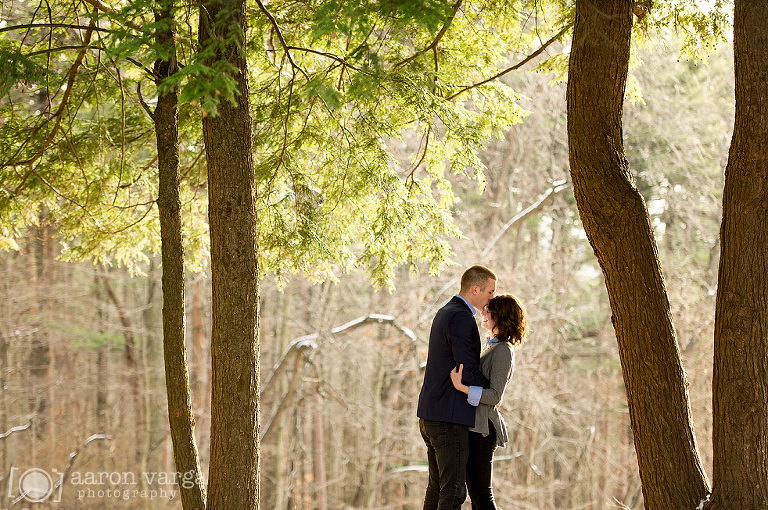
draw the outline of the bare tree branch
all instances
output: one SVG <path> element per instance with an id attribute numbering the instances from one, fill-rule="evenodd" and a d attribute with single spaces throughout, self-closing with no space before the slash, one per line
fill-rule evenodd
<path id="1" fill-rule="evenodd" d="M 267 438 L 271 431 L 276 430 L 273 425 L 286 410 L 288 406 L 288 403 L 292 401 L 294 396 L 297 392 L 301 382 L 303 371 L 306 352 L 309 349 L 314 350 L 318 346 L 312 342 L 300 342 L 297 348 L 298 350 L 294 362 L 294 370 L 288 390 L 277 403 L 275 412 L 271 418 L 267 421 L 260 435 L 260 441 L 264 441 Z"/>
<path id="2" fill-rule="evenodd" d="M 112 437 L 102 434 L 92 434 L 80 445 L 74 451 L 69 454 L 68 462 L 58 481 L 54 484 L 53 489 L 54 491 L 64 484 L 72 471 L 75 460 L 83 448 L 87 446 L 94 441 L 99 440 L 111 440 Z"/>
<path id="3" fill-rule="evenodd" d="M 486 246 L 481 254 L 481 258 L 486 256 L 509 228 L 518 223 L 525 220 L 542 209 L 554 196 L 571 187 L 572 183 L 563 180 L 559 181 L 555 181 L 550 188 L 541 195 L 537 201 L 533 203 L 510 219 L 497 233 L 494 237 Z"/>
<path id="4" fill-rule="evenodd" d="M 264 440 L 272 430 L 279 417 L 286 409 L 300 386 L 305 362 L 311 363 L 309 357 L 318 347 L 315 341 L 320 338 L 321 333 L 312 333 L 295 339 L 290 343 L 277 363 L 261 389 L 260 396 L 264 395 L 271 387 L 273 382 L 277 380 L 277 376 L 282 373 L 287 365 L 286 360 L 295 352 L 293 375 L 287 391 L 279 400 L 274 414 L 262 429 L 260 440 Z M 375 323 L 388 324 L 394 327 L 411 341 L 417 372 L 420 366 L 416 345 L 419 339 L 412 330 L 400 325 L 393 316 L 378 314 L 368 314 L 331 329 L 328 335 L 334 336 L 365 325 Z"/>
<path id="5" fill-rule="evenodd" d="M 286 360 L 294 351 L 298 352 L 297 356 L 301 356 L 304 352 L 317 350 L 317 345 L 314 341 L 319 338 L 319 334 L 316 333 L 296 338 L 292 341 L 286 349 L 280 359 L 276 364 L 273 371 L 262 385 L 260 393 L 260 396 L 266 393 L 270 387 L 272 382 L 276 377 L 283 370 Z"/>
<path id="6" fill-rule="evenodd" d="M 14 433 L 17 432 L 23 431 L 29 429 L 31 425 L 31 423 L 27 423 L 27 424 L 19 426 L 13 427 L 7 431 L 1 434 L 0 435 L 0 439 L 4 439 L 8 437 Z"/>
<path id="7" fill-rule="evenodd" d="M 119 319 L 124 330 L 125 350 L 125 358 L 129 368 L 136 369 L 137 365 L 135 351 L 135 342 L 130 321 L 121 304 L 108 278 L 105 275 L 102 279 L 103 285 L 118 314 Z"/>
<path id="8" fill-rule="evenodd" d="M 551 188 L 546 191 L 533 203 L 525 209 L 514 216 L 506 223 L 486 246 L 482 252 L 480 257 L 485 257 L 506 232 L 513 226 L 523 221 L 544 208 L 544 206 L 558 194 L 571 187 L 572 183 L 561 180 L 553 183 Z M 436 304 L 440 302 L 444 293 L 455 286 L 458 282 L 459 278 L 454 278 L 448 282 L 437 292 L 433 301 L 425 313 L 420 316 L 419 320 L 425 320 L 433 314 Z"/>

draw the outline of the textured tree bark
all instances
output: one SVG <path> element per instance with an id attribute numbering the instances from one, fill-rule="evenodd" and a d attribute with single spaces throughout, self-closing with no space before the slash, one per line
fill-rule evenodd
<path id="1" fill-rule="evenodd" d="M 237 83 L 235 103 L 226 101 L 219 104 L 217 115 L 203 116 L 203 131 L 208 169 L 212 288 L 212 336 L 211 341 L 212 371 L 211 438 L 208 495 L 208 507 L 212 510 L 251 510 L 259 507 L 259 439 L 258 435 L 259 385 L 258 313 L 259 287 L 257 256 L 256 193 L 253 152 L 253 125 L 249 102 L 248 74 L 245 56 L 245 0 L 207 0 L 202 2 L 199 33 L 201 47 L 215 53 L 212 60 L 230 63 L 236 71 L 232 77 Z"/>
<path id="2" fill-rule="evenodd" d="M 721 247 L 716 304 L 713 388 L 713 492 L 706 509 L 747 509 L 768 508 L 768 174 L 768 24 L 768 3 L 745 0 L 735 0 L 734 20 L 735 93 L 736 105 L 734 130 L 725 177 L 721 231 Z"/>
<path id="3" fill-rule="evenodd" d="M 622 131 L 622 107 L 629 62 L 633 2 L 626 0 L 577 0 L 573 44 L 570 58 L 567 98 L 569 157 L 576 201 L 585 230 L 605 276 L 617 339 L 646 509 L 695 509 L 708 493 L 707 480 L 702 468 L 692 427 L 686 379 L 681 363 L 668 301 L 649 218 L 644 201 L 632 182 L 623 146 Z"/>
<path id="4" fill-rule="evenodd" d="M 184 299 L 185 285 L 180 192 L 180 176 L 178 146 L 178 97 L 175 89 L 159 95 L 154 115 L 158 156 L 159 180 L 158 206 L 161 231 L 163 311 L 163 346 L 169 419 L 176 469 L 187 480 L 192 480 L 196 483 L 179 483 L 183 510 L 203 510 L 205 506 L 205 497 L 195 437 L 185 342 L 185 318 Z M 164 78 L 171 76 L 178 70 L 172 29 L 158 30 L 157 43 L 172 50 L 167 61 L 157 60 L 154 69 L 158 86 Z M 156 21 L 172 19 L 172 1 L 157 3 L 155 14 Z"/>

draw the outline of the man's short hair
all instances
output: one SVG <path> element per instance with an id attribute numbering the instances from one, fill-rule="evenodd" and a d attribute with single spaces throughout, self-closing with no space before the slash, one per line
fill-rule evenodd
<path id="1" fill-rule="evenodd" d="M 497 280 L 496 275 L 489 269 L 481 265 L 473 265 L 464 272 L 461 279 L 461 283 L 460 292 L 467 292 L 474 286 L 476 285 L 483 289 L 489 279 Z"/>

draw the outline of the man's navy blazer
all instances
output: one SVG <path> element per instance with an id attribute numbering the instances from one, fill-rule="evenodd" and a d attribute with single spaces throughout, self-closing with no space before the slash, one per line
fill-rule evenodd
<path id="1" fill-rule="evenodd" d="M 422 419 L 460 424 L 471 427 L 475 425 L 475 407 L 468 403 L 467 395 L 454 389 L 449 373 L 463 363 L 463 382 L 468 385 L 488 388 L 489 380 L 480 372 L 479 361 L 481 345 L 477 324 L 467 304 L 459 296 L 455 296 L 438 311 L 433 321 L 429 341 L 428 353 L 423 385 L 420 392 L 417 410 L 417 416 Z"/>

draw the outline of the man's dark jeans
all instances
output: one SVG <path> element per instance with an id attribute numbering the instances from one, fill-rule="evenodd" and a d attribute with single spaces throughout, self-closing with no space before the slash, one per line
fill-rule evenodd
<path id="1" fill-rule="evenodd" d="M 468 426 L 444 422 L 431 421 L 420 419 L 419 424 L 420 431 L 427 447 L 427 452 L 429 468 L 429 480 L 423 507 L 424 510 L 459 510 L 466 497 L 466 467 L 469 453 Z"/>

